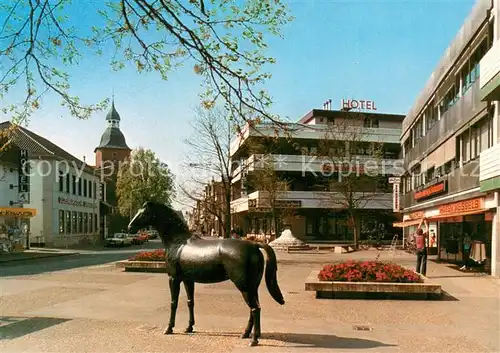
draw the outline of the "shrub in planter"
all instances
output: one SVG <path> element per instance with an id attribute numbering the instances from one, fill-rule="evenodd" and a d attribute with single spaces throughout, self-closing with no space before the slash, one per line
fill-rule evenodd
<path id="1" fill-rule="evenodd" d="M 360 282 L 378 282 L 401 283 L 423 283 L 422 278 L 415 272 L 393 263 L 386 263 L 375 261 L 354 261 L 350 261 L 333 264 L 325 265 L 318 275 L 318 279 L 322 281 L 337 281 Z"/>
<path id="2" fill-rule="evenodd" d="M 165 261 L 166 259 L 166 254 L 165 249 L 156 249 L 158 250 L 151 251 L 147 251 L 141 252 L 128 259 L 131 261 Z"/>

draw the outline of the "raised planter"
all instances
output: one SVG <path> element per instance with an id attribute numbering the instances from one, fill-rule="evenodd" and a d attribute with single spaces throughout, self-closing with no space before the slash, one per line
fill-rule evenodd
<path id="1" fill-rule="evenodd" d="M 318 279 L 319 269 L 311 272 L 305 283 L 305 291 L 316 291 L 316 298 L 354 297 L 358 298 L 362 295 L 379 294 L 376 296 L 397 296 L 395 297 L 423 296 L 428 299 L 442 296 L 442 289 L 440 284 L 434 283 L 427 278 L 421 275 L 424 283 L 400 283 L 378 282 L 358 282 L 336 281 L 322 281 Z"/>
<path id="2" fill-rule="evenodd" d="M 158 272 L 162 273 L 166 272 L 166 261 L 137 261 L 125 260 L 116 262 L 116 267 L 125 269 L 125 271 L 134 272 L 153 272 L 158 273 Z"/>

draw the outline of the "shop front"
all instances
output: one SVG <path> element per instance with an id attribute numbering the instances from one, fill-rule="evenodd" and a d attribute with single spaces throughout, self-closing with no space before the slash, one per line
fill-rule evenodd
<path id="1" fill-rule="evenodd" d="M 429 221 L 429 255 L 437 255 L 437 259 L 441 261 L 459 264 L 469 267 L 482 267 L 486 272 L 491 273 L 492 237 L 492 221 L 495 213 L 490 209 L 495 209 L 495 201 L 493 197 L 477 197 L 470 199 L 441 205 L 416 212 L 408 213 L 403 216 L 403 221 L 393 224 L 399 227 L 403 227 L 406 243 L 411 242 L 412 236 L 415 232 L 418 225 L 424 217 Z"/>
<path id="2" fill-rule="evenodd" d="M 26 243 L 29 236 L 30 224 L 30 219 L 36 215 L 36 209 L 9 207 L 0 207 L 0 252 L 9 252 L 22 251 L 27 247 Z"/>

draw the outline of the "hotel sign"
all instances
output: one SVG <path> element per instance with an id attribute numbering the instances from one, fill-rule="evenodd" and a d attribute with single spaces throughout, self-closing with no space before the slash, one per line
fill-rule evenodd
<path id="1" fill-rule="evenodd" d="M 30 202 L 30 170 L 29 171 L 30 165 L 28 155 L 28 150 L 24 149 L 20 149 L 20 154 L 18 170 L 18 186 L 19 202 L 17 203 L 24 204 Z"/>
<path id="2" fill-rule="evenodd" d="M 358 109 L 367 110 L 371 110 L 376 111 L 377 109 L 375 105 L 375 102 L 371 100 L 362 100 L 346 99 L 342 99 L 341 102 L 341 106 L 343 110 Z"/>
<path id="3" fill-rule="evenodd" d="M 393 183 L 393 212 L 400 212 L 400 184 L 398 183 Z"/>
<path id="4" fill-rule="evenodd" d="M 82 207 L 95 208 L 97 205 L 95 203 L 85 202 L 87 201 L 75 200 L 62 197 L 58 197 L 58 202 L 61 204 L 71 205 L 73 206 Z"/>
<path id="5" fill-rule="evenodd" d="M 444 193 L 447 191 L 447 185 L 445 181 L 442 181 L 438 183 L 421 190 L 414 193 L 414 198 L 417 202 L 418 201 L 434 196 Z"/>

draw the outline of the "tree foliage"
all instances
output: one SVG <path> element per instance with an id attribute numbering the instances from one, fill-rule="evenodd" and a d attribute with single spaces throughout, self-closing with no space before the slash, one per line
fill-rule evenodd
<path id="1" fill-rule="evenodd" d="M 376 134 L 368 132 L 372 122 L 369 116 L 355 112 L 345 112 L 344 116 L 336 118 L 335 123 L 328 124 L 318 146 L 317 155 L 322 161 L 322 170 L 318 182 L 318 187 L 323 191 L 327 191 L 325 201 L 329 206 L 344 209 L 348 215 L 348 224 L 353 232 L 355 245 L 357 245 L 359 238 L 359 227 L 361 212 L 369 203 L 382 193 L 386 192 L 386 177 L 384 177 L 381 163 L 383 156 L 383 144 L 376 141 Z"/>
<path id="2" fill-rule="evenodd" d="M 116 192 L 118 200 L 118 207 L 120 214 L 125 216 L 133 214 L 139 208 L 147 201 L 152 201 L 169 204 L 175 197 L 174 177 L 167 165 L 159 160 L 153 151 L 146 149 L 141 148 L 134 150 L 131 154 L 130 159 L 121 164 L 119 169 L 116 187 Z"/>
<path id="3" fill-rule="evenodd" d="M 4 100 L 7 93 L 22 86 L 25 93 L 23 101 L 3 107 L 3 112 L 16 121 L 23 121 L 41 105 L 41 97 L 48 91 L 55 92 L 73 116 L 86 119 L 95 111 L 105 108 L 107 100 L 94 104 L 85 104 L 72 92 L 67 67 L 76 66 L 87 53 L 101 55 L 104 48 L 114 47 L 114 54 L 109 64 L 117 71 L 132 63 L 139 72 L 155 72 L 166 80 L 171 72 L 185 63 L 192 65 L 194 73 L 200 76 L 206 89 L 201 97 L 203 105 L 208 108 L 213 107 L 216 101 L 220 101 L 244 120 L 248 111 L 272 120 L 279 119 L 269 113 L 270 97 L 264 89 L 264 83 L 271 75 L 265 70 L 269 64 L 275 63 L 275 58 L 266 55 L 267 42 L 271 36 L 281 36 L 281 28 L 292 19 L 286 6 L 279 0 L 106 0 L 86 3 L 106 22 L 104 26 L 90 24 L 85 28 L 85 22 L 72 19 L 68 15 L 76 4 L 83 7 L 85 2 L 74 0 L 13 0 L 0 2 L 0 54 L 1 60 L 0 89 L 0 99 Z"/>

